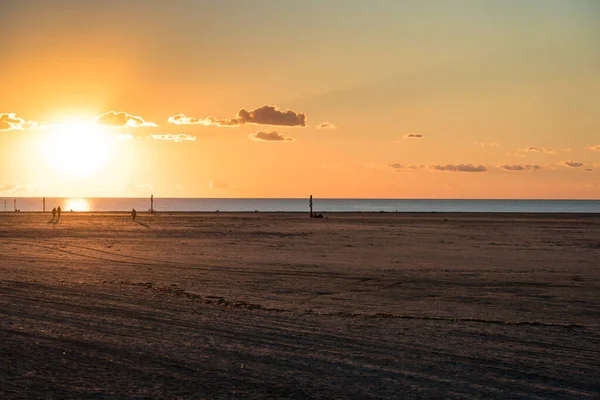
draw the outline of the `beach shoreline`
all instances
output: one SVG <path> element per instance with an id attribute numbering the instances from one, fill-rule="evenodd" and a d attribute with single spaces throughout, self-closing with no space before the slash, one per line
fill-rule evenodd
<path id="1" fill-rule="evenodd" d="M 321 397 L 388 398 L 540 397 L 594 398 L 600 390 L 595 363 L 600 335 L 599 272 L 600 214 L 325 213 L 326 219 L 309 219 L 307 213 L 140 213 L 135 223 L 126 213 L 64 213 L 57 224 L 48 214 L 0 212 L 0 358 L 0 396 L 4 398 L 126 398 L 133 397 L 176 398 L 212 397 L 216 398 Z"/>

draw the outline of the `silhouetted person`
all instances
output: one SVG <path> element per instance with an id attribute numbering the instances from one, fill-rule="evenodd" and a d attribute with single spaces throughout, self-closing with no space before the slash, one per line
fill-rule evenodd
<path id="1" fill-rule="evenodd" d="M 56 217 L 57 211 L 56 207 L 52 209 L 52 211 L 53 221 Z"/>
<path id="2" fill-rule="evenodd" d="M 137 220 L 136 219 L 137 212 L 136 212 L 135 208 L 133 208 L 131 213 L 133 221 Z"/>
<path id="3" fill-rule="evenodd" d="M 61 208 L 62 207 L 58 206 L 57 211 L 57 220 L 60 220 L 61 216 Z"/>

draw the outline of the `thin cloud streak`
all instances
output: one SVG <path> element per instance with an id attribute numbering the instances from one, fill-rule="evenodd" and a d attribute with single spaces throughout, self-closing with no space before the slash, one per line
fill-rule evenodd
<path id="1" fill-rule="evenodd" d="M 334 130 L 339 128 L 334 124 L 326 121 L 325 121 L 323 122 L 322 122 L 316 126 L 316 129 L 325 130 L 325 129 Z"/>
<path id="2" fill-rule="evenodd" d="M 549 154 L 556 154 L 556 151 L 544 148 L 545 147 L 543 147 L 530 146 L 525 149 L 524 150 L 524 151 L 531 152 L 535 152 Z"/>
<path id="3" fill-rule="evenodd" d="M 157 140 L 168 141 L 172 141 L 178 143 L 180 143 L 186 141 L 195 141 L 197 137 L 187 134 L 163 134 L 159 135 L 151 135 L 151 138 Z"/>
<path id="4" fill-rule="evenodd" d="M 424 165 L 406 165 L 398 163 L 392 163 L 387 165 L 397 172 L 414 172 L 425 167 Z"/>
<path id="5" fill-rule="evenodd" d="M 571 168 L 580 168 L 584 166 L 584 163 L 578 161 L 564 160 L 565 161 L 561 161 L 561 165 Z"/>
<path id="6" fill-rule="evenodd" d="M 264 131 L 260 131 L 249 135 L 250 138 L 255 141 L 270 142 L 292 142 L 296 140 L 291 137 L 287 137 L 275 131 L 269 131 L 271 132 Z"/>
<path id="7" fill-rule="evenodd" d="M 435 165 L 435 164 L 428 167 L 434 171 L 449 172 L 486 172 L 488 171 L 486 167 L 482 165 L 466 164 L 457 164 Z"/>
<path id="8" fill-rule="evenodd" d="M 499 147 L 500 145 L 500 143 L 496 142 L 474 142 L 475 146 L 484 147 Z"/>
<path id="9" fill-rule="evenodd" d="M 600 145 L 594 145 L 596 146 L 592 146 L 588 147 L 589 150 L 596 151 L 600 151 Z"/>
<path id="10" fill-rule="evenodd" d="M 514 172 L 517 171 L 532 171 L 541 169 L 543 168 L 539 165 L 525 164 L 503 164 L 498 167 L 502 170 Z"/>

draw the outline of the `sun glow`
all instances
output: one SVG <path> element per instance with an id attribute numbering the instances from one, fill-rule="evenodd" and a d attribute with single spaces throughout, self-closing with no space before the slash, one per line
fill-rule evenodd
<path id="1" fill-rule="evenodd" d="M 112 155 L 112 137 L 104 131 L 104 128 L 91 122 L 75 120 L 69 123 L 50 127 L 44 145 L 44 151 L 45 159 L 53 169 L 62 174 L 74 177 L 90 177 L 108 164 Z"/>
<path id="2" fill-rule="evenodd" d="M 89 211 L 90 209 L 89 204 L 86 199 L 80 198 L 70 198 L 72 199 L 67 199 L 64 204 L 64 211 L 71 211 L 82 212 Z"/>

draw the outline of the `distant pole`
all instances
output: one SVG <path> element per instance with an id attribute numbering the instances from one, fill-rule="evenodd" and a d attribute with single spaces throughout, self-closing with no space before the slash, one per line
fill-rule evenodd
<path id="1" fill-rule="evenodd" d="M 154 213 L 153 202 L 153 194 L 151 194 L 151 206 L 150 211 L 152 215 Z"/>
<path id="2" fill-rule="evenodd" d="M 43 201 L 43 213 L 45 213 L 46 204 L 46 200 L 44 196 Z"/>
<path id="3" fill-rule="evenodd" d="M 17 201 L 18 200 L 14 199 L 14 209 L 15 213 L 17 209 Z"/>
<path id="4" fill-rule="evenodd" d="M 314 196 L 310 195 L 309 202 L 310 214 L 310 218 L 313 218 L 313 197 Z"/>

